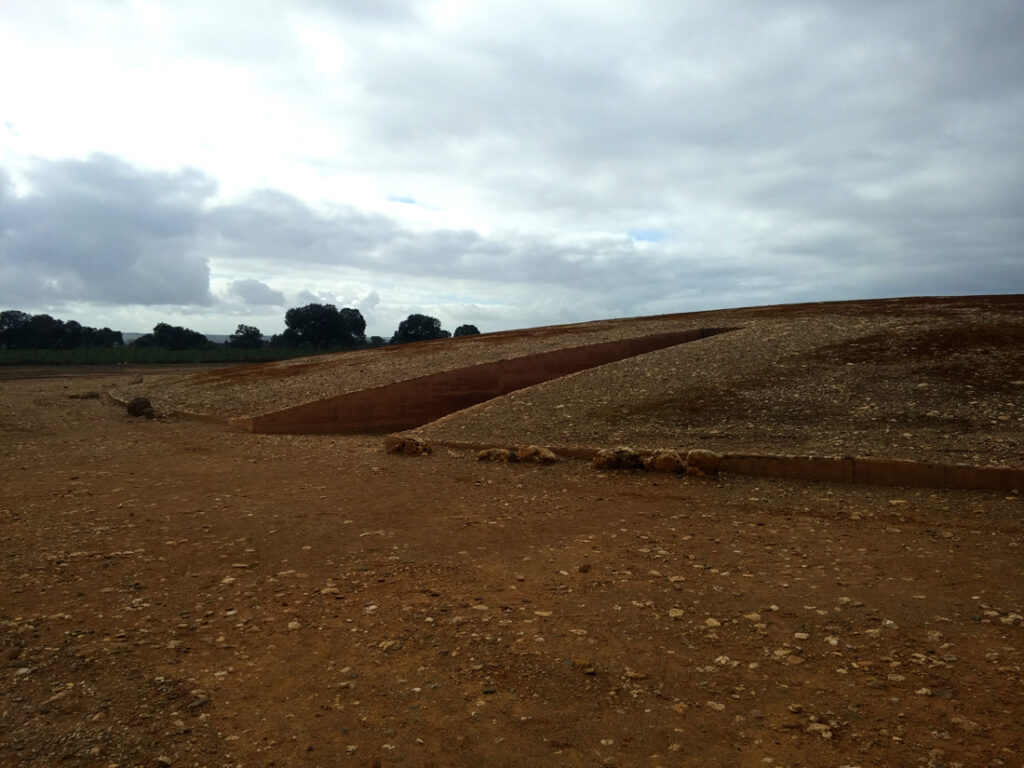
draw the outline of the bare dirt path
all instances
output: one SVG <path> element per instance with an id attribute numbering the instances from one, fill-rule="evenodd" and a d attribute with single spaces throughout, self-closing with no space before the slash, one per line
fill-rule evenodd
<path id="1" fill-rule="evenodd" d="M 382 454 L 379 438 L 252 435 L 202 421 L 131 419 L 105 398 L 70 398 L 126 383 L 123 375 L 0 382 L 0 639 L 0 766 L 70 766 L 887 766 L 1024 765 L 1024 737 L 1017 725 L 1024 714 L 1024 510 L 1019 495 L 813 485 L 734 478 L 709 481 L 626 473 L 601 474 L 576 461 L 549 467 L 479 464 L 467 453 L 403 459 Z"/>

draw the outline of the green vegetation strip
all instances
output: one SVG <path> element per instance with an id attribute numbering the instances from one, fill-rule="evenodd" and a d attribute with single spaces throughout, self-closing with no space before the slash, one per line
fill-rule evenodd
<path id="1" fill-rule="evenodd" d="M 12 349 L 0 350 L 0 365 L 65 365 L 128 364 L 168 364 L 265 362 L 288 359 L 310 355 L 310 350 L 291 349 L 287 348 L 241 349 L 222 348 L 210 349 L 174 350 L 125 346 L 125 347 L 86 349 Z"/>

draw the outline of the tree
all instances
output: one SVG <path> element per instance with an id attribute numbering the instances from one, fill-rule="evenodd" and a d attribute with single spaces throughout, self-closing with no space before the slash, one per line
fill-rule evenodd
<path id="1" fill-rule="evenodd" d="M 373 335 L 368 337 L 366 342 L 366 346 L 370 348 L 376 348 L 384 346 L 388 343 L 382 336 Z"/>
<path id="2" fill-rule="evenodd" d="M 106 348 L 123 345 L 122 333 L 113 331 L 108 328 L 99 329 L 83 326 L 75 320 L 65 322 L 45 314 L 39 315 L 32 315 L 16 310 L 7 310 L 0 313 L 0 348 L 9 349 L 51 349 Z"/>
<path id="3" fill-rule="evenodd" d="M 399 344 L 434 339 L 448 338 L 452 334 L 443 330 L 438 319 L 420 314 L 410 314 L 405 321 L 401 322 L 398 329 L 391 339 L 390 344 Z"/>
<path id="4" fill-rule="evenodd" d="M 239 324 L 235 332 L 227 339 L 227 344 L 230 348 L 239 349 L 258 349 L 262 348 L 264 344 L 261 331 L 256 327 L 243 324 Z"/>
<path id="5" fill-rule="evenodd" d="M 480 333 L 479 329 L 474 325 L 470 324 L 459 325 L 452 336 L 457 337 L 472 335 L 479 335 Z"/>
<path id="6" fill-rule="evenodd" d="M 139 347 L 151 347 L 174 350 L 202 349 L 211 346 L 211 342 L 204 335 L 192 330 L 178 326 L 172 326 L 166 323 L 159 323 L 154 328 L 152 333 L 141 336 L 134 341 L 133 345 Z"/>
<path id="7" fill-rule="evenodd" d="M 303 307 L 290 309 L 286 312 L 285 319 L 287 329 L 282 335 L 283 341 L 290 342 L 292 346 L 307 346 L 320 349 L 335 347 L 349 349 L 361 346 L 365 341 L 365 321 L 359 310 L 346 307 L 339 311 L 334 305 L 318 304 L 310 304 Z"/>
<path id="8" fill-rule="evenodd" d="M 9 349 L 27 348 L 28 324 L 31 316 L 24 312 L 16 310 L 6 310 L 0 313 L 0 348 Z"/>

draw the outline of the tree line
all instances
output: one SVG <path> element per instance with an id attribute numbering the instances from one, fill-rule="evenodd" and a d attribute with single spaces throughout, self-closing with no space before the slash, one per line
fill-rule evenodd
<path id="1" fill-rule="evenodd" d="M 319 351 L 356 349 L 478 334 L 476 325 L 460 325 L 453 334 L 443 329 L 438 319 L 421 314 L 410 314 L 388 341 L 379 336 L 365 336 L 366 323 L 359 309 L 337 307 L 329 304 L 309 304 L 287 310 L 285 317 L 285 330 L 267 340 L 259 328 L 241 323 L 223 345 L 231 349 L 250 350 L 269 348 Z M 143 335 L 126 345 L 121 332 L 107 328 L 97 329 L 84 326 L 75 321 L 63 321 L 47 315 L 31 315 L 15 310 L 0 311 L 0 349 L 106 349 L 123 346 L 180 351 L 216 349 L 219 345 L 194 330 L 159 322 L 151 332 Z"/>

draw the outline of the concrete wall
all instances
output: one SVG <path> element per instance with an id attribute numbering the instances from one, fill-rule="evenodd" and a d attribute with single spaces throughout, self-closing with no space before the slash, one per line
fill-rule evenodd
<path id="1" fill-rule="evenodd" d="M 254 432 L 303 434 L 324 433 L 365 433 L 399 431 L 417 427 L 464 408 L 530 386 L 601 365 L 683 343 L 690 342 L 729 330 L 710 328 L 660 334 L 570 348 L 462 368 L 350 393 L 249 419 L 234 419 L 231 423 Z"/>
<path id="2" fill-rule="evenodd" d="M 1011 467 L 982 467 L 860 457 L 829 458 L 784 456 L 759 456 L 730 454 L 723 457 L 721 467 L 723 471 L 746 475 L 817 481 L 910 487 L 955 488 L 959 489 L 1009 491 L 1015 489 L 1024 490 L 1024 469 Z"/>

